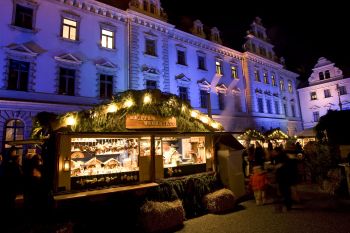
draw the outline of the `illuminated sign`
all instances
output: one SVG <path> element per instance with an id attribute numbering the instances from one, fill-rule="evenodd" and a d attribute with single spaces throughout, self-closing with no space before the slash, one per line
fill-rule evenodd
<path id="1" fill-rule="evenodd" d="M 165 118 L 152 115 L 144 115 L 136 114 L 134 115 L 127 115 L 126 118 L 126 128 L 129 129 L 155 129 L 176 128 L 177 126 L 176 118 L 174 117 Z"/>

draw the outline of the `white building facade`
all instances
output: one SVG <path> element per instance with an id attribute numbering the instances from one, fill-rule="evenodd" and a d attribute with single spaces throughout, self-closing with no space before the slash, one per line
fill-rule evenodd
<path id="1" fill-rule="evenodd" d="M 45 111 L 59 113 L 84 109 L 109 99 L 116 93 L 131 89 L 147 89 L 157 88 L 164 92 L 173 93 L 190 102 L 193 107 L 204 112 L 210 111 L 214 118 L 222 123 L 227 131 L 242 131 L 247 128 L 268 129 L 278 127 L 292 135 L 302 127 L 295 86 L 297 74 L 284 69 L 273 54 L 272 47 L 268 42 L 251 34 L 247 36 L 247 43 L 251 44 L 256 43 L 265 48 L 258 52 L 248 49 L 243 53 L 221 45 L 220 32 L 215 27 L 210 30 L 210 35 L 206 35 L 201 22 L 196 20 L 190 33 L 176 29 L 174 25 L 167 23 L 166 16 L 158 0 L 148 1 L 132 0 L 128 9 L 124 10 L 92 0 L 1 0 L 0 5 L 0 91 L 0 134 L 1 148 L 8 147 L 7 141 L 25 139 L 29 138 L 32 126 L 32 118 L 39 112 Z M 265 29 L 258 18 L 252 25 L 258 35 L 262 32 L 266 38 Z M 257 80 L 256 70 L 261 80 Z M 289 92 L 289 82 L 292 88 Z"/>
<path id="2" fill-rule="evenodd" d="M 350 109 L 350 78 L 344 78 L 343 73 L 340 69 L 336 67 L 334 63 L 321 56 L 318 60 L 317 64 L 314 66 L 313 71 L 308 80 L 309 85 L 306 87 L 298 89 L 303 122 L 303 126 L 305 129 L 312 128 L 318 123 L 320 117 L 327 114 L 328 110 L 341 110 Z"/>

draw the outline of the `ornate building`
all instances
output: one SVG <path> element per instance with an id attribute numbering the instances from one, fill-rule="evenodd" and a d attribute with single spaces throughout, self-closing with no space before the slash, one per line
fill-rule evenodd
<path id="1" fill-rule="evenodd" d="M 191 33 L 176 29 L 174 25 L 167 23 L 167 17 L 158 0 L 131 0 L 127 10 L 92 0 L 1 0 L 0 5 L 0 72 L 0 138 L 3 148 L 8 146 L 7 141 L 25 139 L 29 137 L 32 125 L 32 117 L 42 111 L 61 113 L 68 111 L 85 109 L 111 98 L 113 94 L 130 89 L 158 88 L 164 92 L 173 93 L 190 102 L 194 108 L 210 114 L 224 125 L 227 131 L 242 131 L 247 128 L 268 129 L 278 127 L 292 135 L 301 128 L 298 101 L 295 88 L 297 74 L 286 70 L 274 54 L 273 47 L 268 41 L 265 30 L 259 18 L 254 21 L 248 34 L 244 53 L 222 45 L 219 31 L 215 26 L 208 33 L 203 30 L 203 24 L 198 20 L 194 21 Z"/>
<path id="2" fill-rule="evenodd" d="M 350 109 L 350 78 L 344 78 L 343 73 L 340 69 L 335 66 L 335 64 L 323 57 L 318 59 L 316 66 L 314 66 L 313 71 L 308 80 L 309 85 L 303 88 L 298 89 L 304 129 L 311 128 L 316 125 L 320 117 L 326 114 L 328 110 L 341 110 Z"/>

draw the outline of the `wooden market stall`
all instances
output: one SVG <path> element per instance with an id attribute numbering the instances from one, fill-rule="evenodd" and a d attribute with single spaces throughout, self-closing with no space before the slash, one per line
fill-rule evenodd
<path id="1" fill-rule="evenodd" d="M 111 101 L 88 110 L 77 112 L 71 112 L 57 118 L 56 122 L 49 125 L 54 129 L 56 152 L 56 169 L 54 188 L 55 192 L 79 192 L 89 189 L 101 188 L 149 183 L 165 178 L 180 176 L 215 170 L 214 157 L 213 135 L 223 130 L 221 124 L 208 117 L 181 100 L 175 95 L 162 93 L 157 90 L 145 90 L 143 91 L 128 91 L 120 94 Z M 33 132 L 45 132 L 38 123 L 38 128 Z"/>

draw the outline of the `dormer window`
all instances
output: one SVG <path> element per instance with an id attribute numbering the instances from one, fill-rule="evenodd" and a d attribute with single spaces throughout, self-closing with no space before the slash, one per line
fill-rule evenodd
<path id="1" fill-rule="evenodd" d="M 293 93 L 293 91 L 292 82 L 290 81 L 288 81 L 288 89 L 289 93 Z"/>
<path id="2" fill-rule="evenodd" d="M 196 30 L 197 34 L 201 34 L 202 32 L 202 27 L 198 25 L 197 27 L 196 25 Z"/>
<path id="3" fill-rule="evenodd" d="M 323 72 L 319 72 L 319 78 L 320 80 L 324 80 L 324 73 Z"/>
<path id="4" fill-rule="evenodd" d="M 325 78 L 328 79 L 330 78 L 330 72 L 331 71 L 327 70 L 325 72 Z"/>
<path id="5" fill-rule="evenodd" d="M 154 3 L 150 3 L 150 13 L 155 14 L 156 12 L 156 7 Z"/>
<path id="6" fill-rule="evenodd" d="M 143 1 L 143 9 L 144 11 L 148 11 L 148 2 L 147 1 Z"/>

